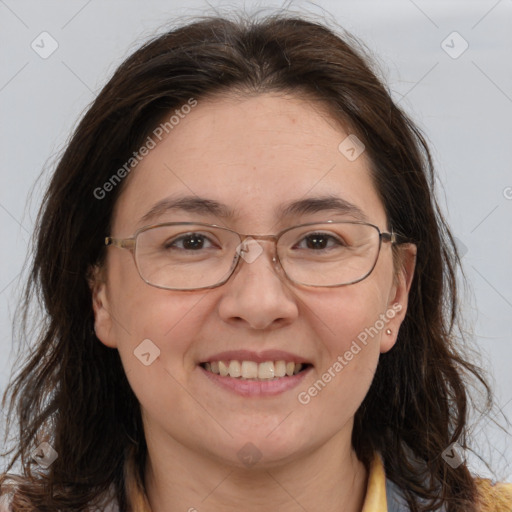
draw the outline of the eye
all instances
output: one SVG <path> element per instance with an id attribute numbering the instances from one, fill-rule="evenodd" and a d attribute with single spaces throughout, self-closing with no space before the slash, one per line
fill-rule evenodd
<path id="1" fill-rule="evenodd" d="M 331 234 L 318 232 L 319 233 L 312 233 L 305 236 L 299 243 L 296 247 L 300 249 L 323 250 L 330 248 L 337 247 L 345 247 L 346 245 L 343 241 L 336 237 Z M 300 242 L 306 242 L 306 246 L 300 246 Z"/>
<path id="2" fill-rule="evenodd" d="M 206 236 L 202 234 L 193 232 L 195 233 L 187 233 L 179 237 L 167 240 L 163 245 L 165 249 L 175 249 L 196 251 L 209 248 L 214 247 L 214 246 L 210 239 Z"/>

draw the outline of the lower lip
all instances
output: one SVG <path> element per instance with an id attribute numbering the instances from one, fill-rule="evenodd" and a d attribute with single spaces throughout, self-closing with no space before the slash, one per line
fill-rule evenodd
<path id="1" fill-rule="evenodd" d="M 263 380 L 259 381 L 247 380 L 243 380 L 239 378 L 226 377 L 207 371 L 203 367 L 198 366 L 205 376 L 215 383 L 222 387 L 245 397 L 253 397 L 274 396 L 280 394 L 297 386 L 311 370 L 311 366 L 295 375 L 280 378 L 273 380 Z"/>

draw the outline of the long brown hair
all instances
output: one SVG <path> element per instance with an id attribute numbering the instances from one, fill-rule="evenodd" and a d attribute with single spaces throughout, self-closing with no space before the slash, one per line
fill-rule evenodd
<path id="1" fill-rule="evenodd" d="M 36 345 L 3 397 L 3 405 L 10 393 L 9 418 L 16 411 L 20 435 L 8 470 L 21 458 L 24 475 L 18 479 L 18 490 L 14 497 L 14 510 L 82 510 L 113 485 L 121 510 L 128 510 L 123 469 L 128 453 L 136 451 L 139 471 L 143 471 L 146 454 L 139 404 L 128 383 L 117 351 L 108 348 L 95 337 L 88 270 L 104 258 L 103 237 L 109 234 L 113 208 L 124 183 L 114 186 L 105 195 L 97 192 L 146 140 L 163 115 L 194 99 L 221 92 L 253 93 L 290 92 L 309 97 L 327 106 L 331 115 L 365 143 L 374 182 L 386 211 L 389 225 L 418 245 L 417 263 L 406 316 L 393 349 L 381 357 L 371 388 L 356 414 L 352 442 L 358 456 L 367 466 L 374 451 L 382 453 L 387 476 L 401 489 L 412 511 L 437 510 L 443 504 L 448 511 L 473 512 L 477 493 L 473 478 L 464 464 L 454 469 L 440 455 L 453 441 L 468 449 L 469 380 L 483 384 L 488 409 L 492 404 L 492 394 L 481 371 L 467 360 L 459 343 L 456 271 L 459 262 L 453 239 L 433 196 L 434 174 L 429 148 L 419 130 L 394 102 L 385 86 L 371 69 L 367 55 L 351 36 L 338 34 L 322 24 L 291 16 L 275 15 L 258 20 L 213 18 L 201 19 L 156 37 L 130 56 L 117 70 L 81 120 L 55 170 L 38 216 L 33 264 L 24 299 L 25 309 L 35 297 L 43 304 L 47 320 L 38 336 Z M 35 472 L 30 453 L 45 438 L 60 455 L 46 472 Z"/>

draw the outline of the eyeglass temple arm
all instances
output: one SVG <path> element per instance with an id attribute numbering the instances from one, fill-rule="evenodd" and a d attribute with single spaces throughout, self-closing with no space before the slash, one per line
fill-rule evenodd
<path id="1" fill-rule="evenodd" d="M 390 232 L 382 232 L 381 235 L 381 239 L 386 242 L 390 242 L 390 243 L 394 244 L 398 242 L 397 234 L 394 232 L 388 233 Z"/>
<path id="2" fill-rule="evenodd" d="M 135 246 L 135 240 L 134 238 L 130 238 L 122 239 L 110 237 L 105 237 L 105 245 L 108 246 L 112 245 L 121 248 L 129 249 L 133 249 Z"/>

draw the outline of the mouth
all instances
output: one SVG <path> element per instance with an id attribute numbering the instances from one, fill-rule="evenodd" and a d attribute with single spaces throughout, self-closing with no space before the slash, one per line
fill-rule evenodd
<path id="1" fill-rule="evenodd" d="M 246 381 L 264 382 L 290 378 L 309 369 L 313 365 L 305 362 L 301 363 L 297 363 L 293 361 L 279 360 L 274 361 L 272 360 L 260 362 L 249 360 L 234 360 L 224 360 L 203 362 L 199 365 L 207 372 L 224 377 Z"/>

